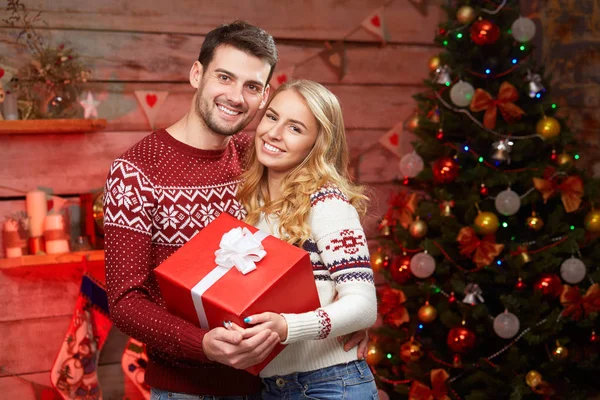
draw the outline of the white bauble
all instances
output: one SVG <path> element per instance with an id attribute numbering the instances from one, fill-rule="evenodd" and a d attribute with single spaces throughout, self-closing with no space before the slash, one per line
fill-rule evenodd
<path id="1" fill-rule="evenodd" d="M 575 257 L 571 257 L 563 262 L 561 265 L 560 272 L 562 279 L 566 282 L 570 284 L 577 284 L 581 282 L 585 277 L 587 273 L 586 267 L 582 260 Z"/>
<path id="2" fill-rule="evenodd" d="M 474 94 L 474 87 L 469 83 L 461 80 L 454 85 L 453 85 L 450 91 L 450 98 L 454 104 L 460 107 L 465 107 L 470 104 Z"/>
<path id="3" fill-rule="evenodd" d="M 505 216 L 510 216 L 515 214 L 519 211 L 521 204 L 520 196 L 509 188 L 506 190 L 501 192 L 496 196 L 495 203 L 496 208 L 499 213 Z"/>
<path id="4" fill-rule="evenodd" d="M 531 40 L 535 36 L 536 30 L 535 23 L 531 19 L 520 16 L 517 20 L 516 19 L 513 23 L 511 27 L 512 36 L 519 42 L 527 42 Z"/>
<path id="5" fill-rule="evenodd" d="M 410 269 L 413 275 L 419 278 L 426 278 L 430 276 L 434 273 L 436 265 L 434 258 L 425 252 L 421 252 L 412 257 L 410 264 Z"/>
<path id="6" fill-rule="evenodd" d="M 494 319 L 493 326 L 494 330 L 498 336 L 504 339 L 509 339 L 515 336 L 519 332 L 520 326 L 520 322 L 517 316 L 507 311 L 500 314 Z"/>
<path id="7" fill-rule="evenodd" d="M 401 159 L 399 163 L 399 168 L 402 175 L 409 178 L 414 178 L 423 170 L 424 166 L 423 160 L 416 152 L 412 152 L 404 155 Z"/>

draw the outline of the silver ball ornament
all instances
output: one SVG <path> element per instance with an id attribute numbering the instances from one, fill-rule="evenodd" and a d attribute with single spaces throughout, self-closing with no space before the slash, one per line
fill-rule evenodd
<path id="1" fill-rule="evenodd" d="M 560 269 L 560 275 L 564 281 L 570 284 L 577 284 L 581 282 L 585 277 L 587 273 L 586 267 L 582 260 L 575 257 L 571 257 L 563 262 Z"/>
<path id="2" fill-rule="evenodd" d="M 495 203 L 496 208 L 499 213 L 505 216 L 510 216 L 515 214 L 519 211 L 521 204 L 521 200 L 518 194 L 509 188 L 506 190 L 501 192 L 496 196 Z"/>
<path id="3" fill-rule="evenodd" d="M 509 339 L 515 336 L 519 332 L 520 326 L 520 322 L 517 316 L 507 311 L 506 311 L 496 316 L 493 323 L 493 327 L 496 334 L 500 337 L 504 339 Z"/>
<path id="4" fill-rule="evenodd" d="M 412 152 L 404 155 L 401 159 L 399 163 L 399 168 L 402 175 L 409 178 L 414 178 L 423 170 L 424 166 L 423 160 L 416 152 Z"/>
<path id="5" fill-rule="evenodd" d="M 473 86 L 469 83 L 461 80 L 454 85 L 453 85 L 450 91 L 450 98 L 454 104 L 460 107 L 465 107 L 469 105 L 475 92 Z"/>
<path id="6" fill-rule="evenodd" d="M 434 258 L 425 252 L 421 252 L 412 257 L 410 263 L 410 270 L 416 277 L 424 279 L 430 276 L 434 273 L 436 265 Z"/>
<path id="7" fill-rule="evenodd" d="M 527 42 L 531 40 L 535 35 L 536 29 L 535 23 L 530 19 L 522 16 L 513 22 L 511 27 L 512 37 L 519 42 Z"/>

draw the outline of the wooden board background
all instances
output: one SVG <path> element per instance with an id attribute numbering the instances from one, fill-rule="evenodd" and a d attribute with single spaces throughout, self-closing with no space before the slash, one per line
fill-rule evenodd
<path id="1" fill-rule="evenodd" d="M 189 68 L 197 56 L 205 34 L 219 24 L 239 18 L 263 27 L 275 37 L 280 55 L 279 70 L 298 65 L 294 76 L 316 80 L 326 85 L 340 98 L 344 111 L 351 156 L 360 159 L 358 174 L 360 180 L 369 185 L 374 195 L 367 226 L 370 233 L 383 212 L 397 172 L 397 158 L 378 144 L 379 137 L 411 114 L 416 105 L 410 96 L 422 89 L 421 83 L 427 73 L 427 60 L 438 51 L 431 44 L 437 23 L 443 17 L 437 0 L 426 0 L 419 10 L 408 1 L 396 0 L 386 8 L 385 17 L 391 41 L 383 47 L 370 33 L 357 28 L 370 13 L 383 4 L 383 0 L 315 0 L 293 1 L 263 0 L 244 1 L 222 0 L 174 0 L 167 2 L 134 0 L 80 1 L 24 0 L 24 4 L 33 12 L 41 11 L 48 25 L 40 28 L 39 33 L 53 44 L 63 43 L 76 49 L 93 73 L 89 88 L 100 102 L 99 117 L 109 120 L 105 131 L 84 134 L 0 136 L 0 218 L 25 208 L 22 192 L 41 186 L 52 188 L 59 195 L 76 195 L 102 187 L 111 161 L 151 131 L 134 95 L 134 90 L 167 90 L 169 94 L 157 117 L 156 126 L 169 126 L 186 112 L 193 92 L 187 81 Z M 7 398 L 34 399 L 29 381 L 49 386 L 49 372 L 70 321 L 81 278 L 81 266 L 69 265 L 45 267 L 25 267 L 0 271 L 0 392 Z M 121 373 L 120 358 L 127 338 L 114 328 L 103 350 L 98 371 L 105 399 L 140 398 Z M 19 31 L 0 22 L 0 64 L 8 70 L 29 62 L 28 52 L 14 42 Z M 324 41 L 347 40 L 348 72 L 341 82 L 316 55 L 323 49 Z M 403 137 L 403 146 L 409 146 L 407 137 Z M 3 5 L 0 15 L 6 17 Z"/>

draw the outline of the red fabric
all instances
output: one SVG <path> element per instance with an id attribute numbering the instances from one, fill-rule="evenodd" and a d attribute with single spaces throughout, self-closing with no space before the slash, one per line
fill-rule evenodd
<path id="1" fill-rule="evenodd" d="M 104 220 L 107 288 L 111 318 L 117 328 L 147 345 L 149 361 L 145 379 L 150 386 L 174 392 L 220 395 L 243 395 L 260 391 L 260 380 L 251 374 L 209 361 L 203 354 L 202 341 L 205 331 L 168 312 L 158 286 L 153 270 L 220 213 L 227 212 L 239 218 L 243 217 L 235 195 L 244 157 L 252 138 L 244 134 L 234 135 L 225 150 L 200 150 L 177 141 L 164 130 L 158 130 L 142 140 L 113 162 L 107 178 L 104 201 Z"/>

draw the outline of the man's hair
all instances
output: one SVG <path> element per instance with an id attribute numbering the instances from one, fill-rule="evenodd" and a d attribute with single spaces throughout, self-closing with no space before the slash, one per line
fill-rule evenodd
<path id="1" fill-rule="evenodd" d="M 212 60 L 216 49 L 222 45 L 229 45 L 267 62 L 271 67 L 267 81 L 267 84 L 270 80 L 274 69 L 278 60 L 278 55 L 273 37 L 264 30 L 246 22 L 237 20 L 231 23 L 222 25 L 214 29 L 207 34 L 201 48 L 198 60 L 205 70 Z"/>

